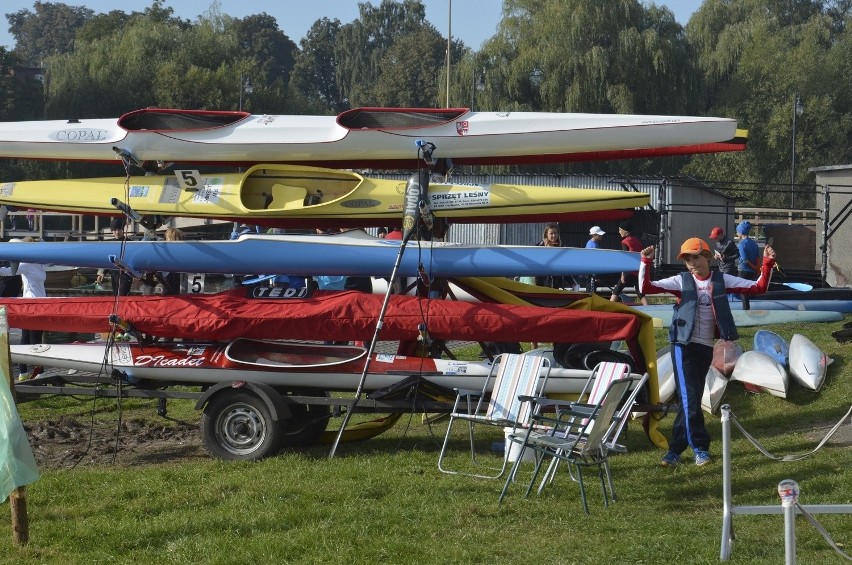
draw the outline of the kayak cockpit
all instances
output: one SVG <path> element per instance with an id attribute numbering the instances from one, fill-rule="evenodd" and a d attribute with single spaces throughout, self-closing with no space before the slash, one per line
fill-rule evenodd
<path id="1" fill-rule="evenodd" d="M 366 129 L 387 130 L 430 127 L 440 125 L 455 120 L 469 112 L 467 108 L 458 108 L 436 109 L 430 108 L 357 108 L 341 113 L 337 119 L 337 123 L 342 127 L 352 130 L 362 130 Z"/>
<path id="2" fill-rule="evenodd" d="M 229 111 L 185 110 L 171 109 L 145 108 L 125 114 L 119 118 L 118 125 L 128 131 L 186 131 L 214 129 L 232 125 L 250 116 L 248 112 Z"/>
<path id="3" fill-rule="evenodd" d="M 246 209 L 254 211 L 265 210 L 273 211 L 290 210 L 319 205 L 348 195 L 360 185 L 363 179 L 353 173 L 335 170 L 299 168 L 282 169 L 267 165 L 254 166 L 247 172 L 240 188 L 240 196 L 242 204 Z"/>
<path id="4" fill-rule="evenodd" d="M 366 349 L 362 347 L 339 345 L 328 345 L 275 341 L 244 339 L 240 338 L 229 343 L 225 350 L 225 355 L 228 360 L 237 363 L 258 366 L 282 368 L 287 367 L 297 368 L 320 367 L 339 365 L 360 359 L 366 354 Z"/>

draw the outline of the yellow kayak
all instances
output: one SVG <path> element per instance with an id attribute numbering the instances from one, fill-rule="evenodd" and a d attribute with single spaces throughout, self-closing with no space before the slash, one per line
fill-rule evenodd
<path id="1" fill-rule="evenodd" d="M 282 164 L 255 165 L 242 173 L 203 174 L 193 170 L 178 170 L 172 175 L 162 175 L 0 183 L 0 203 L 17 207 L 100 215 L 115 215 L 120 213 L 111 200 L 125 203 L 141 215 L 159 215 L 232 220 L 281 227 L 360 227 L 394 225 L 401 221 L 407 181 L 366 178 L 356 173 L 341 170 Z M 648 205 L 648 194 L 618 191 L 504 184 L 452 184 L 430 183 L 428 190 L 430 206 L 435 215 L 456 223 L 488 223 L 615 219 L 625 217 L 624 210 Z"/>

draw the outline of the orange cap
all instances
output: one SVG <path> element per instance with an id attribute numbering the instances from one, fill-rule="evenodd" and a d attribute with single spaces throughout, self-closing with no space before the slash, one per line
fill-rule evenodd
<path id="1" fill-rule="evenodd" d="M 683 260 L 685 255 L 696 255 L 700 254 L 709 259 L 713 256 L 707 243 L 703 240 L 699 238 L 690 238 L 683 243 L 681 247 L 680 252 L 677 257 L 678 260 Z"/>

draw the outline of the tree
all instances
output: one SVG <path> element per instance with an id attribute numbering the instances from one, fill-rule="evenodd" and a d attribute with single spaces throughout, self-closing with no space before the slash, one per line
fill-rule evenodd
<path id="1" fill-rule="evenodd" d="M 315 102 L 320 111 L 331 113 L 337 113 L 343 110 L 345 105 L 336 77 L 336 67 L 335 48 L 337 41 L 337 36 L 342 23 L 336 19 L 321 18 L 315 22 L 300 43 L 301 49 L 296 58 L 292 74 L 292 82 L 295 88 L 309 100 Z"/>
<path id="2" fill-rule="evenodd" d="M 398 39 L 386 52 L 379 65 L 379 77 L 372 92 L 373 97 L 365 101 L 371 105 L 405 107 L 435 107 L 439 105 L 439 95 L 438 88 L 442 65 L 442 57 L 445 50 L 445 41 L 435 29 L 430 26 Z"/>
<path id="3" fill-rule="evenodd" d="M 399 38 L 415 33 L 428 25 L 425 19 L 425 7 L 421 0 L 405 0 L 398 2 L 391 0 L 383 0 L 379 6 L 375 7 L 367 3 L 359 3 L 359 18 L 353 22 L 342 26 L 337 35 L 337 43 L 335 51 L 335 59 L 337 63 L 337 80 L 341 93 L 341 97 L 347 99 L 352 106 L 362 106 L 369 100 L 377 98 L 372 92 L 379 78 L 381 62 L 387 52 Z"/>
<path id="4" fill-rule="evenodd" d="M 94 14 L 93 10 L 79 6 L 69 6 L 65 4 L 35 1 L 34 6 L 35 12 L 25 9 L 6 15 L 9 25 L 9 30 L 16 42 L 15 52 L 25 66 L 42 66 L 42 62 L 49 56 L 73 51 L 76 31 Z"/>

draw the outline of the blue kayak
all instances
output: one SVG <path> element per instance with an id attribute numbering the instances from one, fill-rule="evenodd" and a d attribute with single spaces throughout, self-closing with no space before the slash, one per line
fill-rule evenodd
<path id="1" fill-rule="evenodd" d="M 843 314 L 835 311 L 772 310 L 771 310 L 753 309 L 744 311 L 740 309 L 732 309 L 732 315 L 737 326 L 744 327 L 754 327 L 768 324 L 787 323 L 835 322 L 843 319 Z M 643 306 L 639 305 L 630 307 L 662 320 L 663 327 L 668 327 L 671 323 L 673 312 L 672 304 L 654 304 L 656 305 Z"/>
<path id="2" fill-rule="evenodd" d="M 0 260 L 114 269 L 116 262 L 136 272 L 155 271 L 204 273 L 277 274 L 365 276 L 386 276 L 391 274 L 400 249 L 401 241 L 375 238 L 358 231 L 332 235 L 245 235 L 236 240 L 222 241 L 129 241 L 0 243 Z M 439 242 L 409 242 L 404 250 L 398 274 L 407 278 L 424 274 L 430 277 L 466 276 L 492 276 L 503 277 L 526 276 L 600 274 L 638 270 L 640 254 L 617 250 L 532 246 L 489 246 Z"/>
<path id="3" fill-rule="evenodd" d="M 789 346 L 785 339 L 772 331 L 760 329 L 754 334 L 754 350 L 767 354 L 784 367 L 788 367 L 789 350 Z"/>

